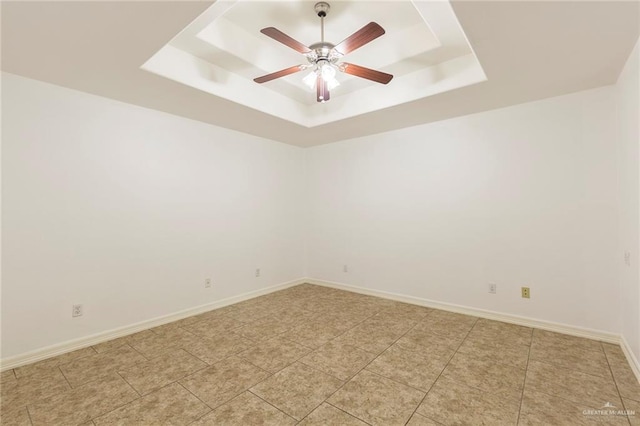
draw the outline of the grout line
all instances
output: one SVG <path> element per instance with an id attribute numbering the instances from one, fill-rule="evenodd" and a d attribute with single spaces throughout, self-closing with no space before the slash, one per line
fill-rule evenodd
<path id="1" fill-rule="evenodd" d="M 31 416 L 28 406 L 29 405 L 25 405 L 25 407 L 24 407 L 27 412 L 30 424 L 33 426 L 33 422 Z"/>
<path id="2" fill-rule="evenodd" d="M 416 323 L 405 332 L 401 335 L 390 345 L 384 350 L 373 358 L 371 361 L 366 364 L 359 370 L 347 380 L 335 391 L 324 400 L 328 402 L 329 399 L 338 392 L 356 376 L 382 355 L 398 341 L 416 327 L 418 323 L 422 321 L 431 314 L 430 310 L 426 316 L 420 320 L 416 321 Z M 422 402 L 422 399 L 412 414 L 413 415 Z M 366 321 L 366 319 L 360 323 L 352 328 L 354 328 Z M 376 315 L 378 311 L 372 315 L 372 316 Z M 410 416 L 408 421 L 410 420 L 411 416 Z M 358 417 L 358 419 L 363 420 Z M 370 316 L 367 319 L 371 318 Z M 363 350 L 365 349 L 359 348 Z M 425 395 L 426 398 L 426 392 Z"/>
<path id="3" fill-rule="evenodd" d="M 607 379 L 607 377 L 597 375 L 585 372 L 586 371 L 578 370 L 558 364 L 556 364 L 548 360 L 534 359 L 530 360 L 537 363 L 541 363 L 558 369 L 568 371 L 579 374 L 599 379 Z M 615 378 L 612 374 L 612 379 L 615 383 Z M 608 364 L 608 359 L 607 362 Z"/>
<path id="4" fill-rule="evenodd" d="M 176 382 L 173 382 L 152 391 L 140 397 L 127 402 L 116 407 L 108 411 L 104 412 L 99 415 L 96 416 L 91 419 L 92 421 L 97 418 L 102 417 L 113 412 L 142 399 L 169 386 Z M 138 394 L 140 393 L 132 387 Z"/>
<path id="5" fill-rule="evenodd" d="M 187 426 L 192 425 L 199 421 L 199 420 L 212 413 L 214 411 L 212 410 L 209 411 L 203 414 L 187 424 Z"/>
<path id="6" fill-rule="evenodd" d="M 60 366 L 57 366 L 57 368 L 60 372 L 62 376 L 63 376 L 65 380 L 68 384 L 70 388 L 70 389 L 74 389 L 74 388 L 71 384 L 66 376 L 62 370 Z"/>
<path id="7" fill-rule="evenodd" d="M 121 373 L 116 368 L 116 374 L 122 378 L 128 386 L 129 385 L 139 396 L 140 397 L 142 397 L 142 395 L 135 387 L 131 385 Z M 138 397 L 137 399 L 139 399 Z"/>
<path id="8" fill-rule="evenodd" d="M 293 419 L 296 423 L 298 423 L 302 420 L 299 420 L 291 415 L 288 414 L 279 408 L 268 401 L 264 399 L 249 389 L 245 391 L 253 395 L 269 405 L 273 407 L 277 410 L 282 413 L 286 416 Z"/>
<path id="9" fill-rule="evenodd" d="M 194 373 L 187 374 L 189 375 L 193 374 L 198 371 L 200 371 L 211 366 L 211 364 L 210 364 L 203 359 L 200 358 L 192 353 L 184 347 L 179 348 L 181 349 L 191 356 L 207 365 L 204 367 L 193 372 Z"/>
<path id="10" fill-rule="evenodd" d="M 345 380 L 340 379 L 313 366 L 305 364 L 301 360 L 308 355 L 316 352 L 320 350 L 326 345 L 345 335 L 370 320 L 386 312 L 384 307 L 377 307 L 374 302 L 371 306 L 365 302 L 364 306 L 363 315 L 367 315 L 370 309 L 373 313 L 360 319 L 360 309 L 356 310 L 353 316 L 358 319 L 357 322 L 343 332 L 335 336 L 317 348 L 312 348 L 294 341 L 284 335 L 297 327 L 295 324 L 286 330 L 259 342 L 255 342 L 234 332 L 248 325 L 257 323 L 259 321 L 271 318 L 277 318 L 277 312 L 273 313 L 265 315 L 246 323 L 242 320 L 234 319 L 244 324 L 237 327 L 222 331 L 214 336 L 226 334 L 227 335 L 234 335 L 253 343 L 252 346 L 235 353 L 226 354 L 226 356 L 214 363 L 210 364 L 194 355 L 182 346 L 185 343 L 179 343 L 174 347 L 170 347 L 170 351 L 164 346 L 160 352 L 167 350 L 166 354 L 174 350 L 182 350 L 191 356 L 200 361 L 204 362 L 204 366 L 178 379 L 150 392 L 143 396 L 121 375 L 117 368 L 113 370 L 140 396 L 132 400 L 107 412 L 101 414 L 92 418 L 92 423 L 94 418 L 100 417 L 140 400 L 142 398 L 159 391 L 175 383 L 179 385 L 205 405 L 211 409 L 207 412 L 198 418 L 201 418 L 211 413 L 214 409 L 203 401 L 180 382 L 184 378 L 202 371 L 214 365 L 229 359 L 229 358 L 236 357 L 268 374 L 265 378 L 251 385 L 251 388 L 243 390 L 232 398 L 218 405 L 216 408 L 236 398 L 245 392 L 248 392 L 284 414 L 290 418 L 294 418 L 285 412 L 256 394 L 250 389 L 274 376 L 274 374 L 251 362 L 240 356 L 240 354 L 258 346 L 269 340 L 280 338 L 293 343 L 310 350 L 310 351 L 300 357 L 275 373 L 277 374 L 284 369 L 298 363 L 327 375 L 343 382 L 340 386 L 309 413 L 304 416 L 302 420 L 324 403 L 328 405 L 368 424 L 369 423 L 338 407 L 328 402 L 330 398 L 342 389 L 356 376 L 364 370 L 375 375 L 419 391 L 425 393 L 424 397 L 420 401 L 407 421 L 410 421 L 413 416 L 418 414 L 417 411 L 437 382 L 443 376 L 446 369 L 456 354 L 475 355 L 472 353 L 460 352 L 460 348 L 469 338 L 471 331 L 478 330 L 479 318 L 472 315 L 462 314 L 475 318 L 473 324 L 457 346 L 452 345 L 451 348 L 455 348 L 442 369 L 427 391 L 422 390 L 369 370 L 368 367 L 392 347 L 401 339 L 414 329 L 421 323 L 429 318 L 436 312 L 449 312 L 434 308 L 422 307 L 427 310 L 427 314 L 415 321 L 416 322 L 397 338 L 381 352 L 377 354 L 368 351 L 355 345 L 353 345 L 359 349 L 371 354 L 374 357 L 355 373 Z M 527 378 L 528 369 L 530 365 L 533 344 L 536 329 L 532 327 L 527 327 L 531 329 L 531 335 L 529 340 L 529 344 L 527 362 L 525 368 L 525 378 L 523 382 L 517 423 L 521 421 L 520 419 Z M 607 364 L 615 385 L 618 396 L 624 407 L 624 401 L 618 386 L 609 357 L 604 349 L 602 342 L 598 341 L 600 344 L 600 350 L 604 353 Z M 76 389 L 70 383 L 68 379 L 62 371 L 61 366 L 67 365 L 81 359 L 91 356 L 105 354 L 98 352 L 92 345 L 90 347 L 93 353 L 72 360 L 56 366 L 63 376 L 70 387 L 70 390 Z M 592 374 L 557 365 L 543 361 L 539 361 L 554 367 L 602 379 L 602 376 L 596 376 Z M 218 318 L 206 319 L 187 325 L 188 326 L 205 321 L 217 321 L 229 318 L 228 315 L 233 314 L 233 309 Z M 156 357 L 149 358 L 135 348 L 130 343 L 126 342 L 120 347 L 127 346 L 135 352 L 140 354 L 145 360 L 140 362 L 147 362 L 151 359 L 155 359 Z M 296 307 L 296 309 L 314 314 L 314 317 L 320 315 L 326 315 L 322 308 L 317 311 Z M 204 338 L 179 325 L 176 329 L 199 338 Z M 312 300 L 319 297 L 318 295 L 308 295 L 304 294 L 300 296 L 295 296 L 307 300 Z M 256 303 L 254 307 L 250 306 L 246 308 L 250 311 L 255 310 L 260 311 L 259 305 Z M 414 321 L 410 318 L 402 318 L 397 320 L 401 323 L 405 321 L 409 323 Z M 164 333 L 159 333 L 151 330 L 156 337 L 163 337 Z M 28 406 L 25 406 L 29 417 L 29 421 L 33 424 Z M 373 300 L 382 299 L 378 296 L 365 296 Z M 357 301 L 352 300 L 345 306 L 353 306 Z M 440 335 L 426 330 L 427 333 L 436 336 Z M 12 368 L 14 377 L 17 379 L 17 372 Z M 335 290 L 346 294 L 351 292 L 340 290 Z M 325 301 L 331 305 L 330 297 Z M 563 397 L 558 397 L 569 402 L 574 403 Z M 285 303 L 294 303 L 293 299 Z M 406 303 L 404 302 L 394 301 L 394 303 Z M 217 309 L 213 309 L 206 312 L 212 312 Z M 540 393 L 548 394 L 544 390 Z M 211 337 L 204 336 L 205 340 Z M 471 386 L 465 385 L 475 389 L 479 389 Z M 628 421 L 630 422 L 629 416 L 626 416 Z M 259 298 L 264 296 L 258 296 L 255 300 Z M 285 309 L 279 312 L 288 311 Z M 597 352 L 595 349 L 590 352 Z M 334 314 L 337 312 L 332 309 Z M 79 386 L 85 385 L 85 382 Z M 265 303 L 270 301 L 265 300 Z M 228 305 L 232 307 L 235 305 Z M 164 354 L 156 356 L 159 357 Z M 511 366 L 511 364 L 504 364 Z M 202 315 L 203 313 L 197 314 Z"/>
<path id="11" fill-rule="evenodd" d="M 447 362 L 444 366 L 441 371 L 432 384 L 430 388 L 426 391 L 425 395 L 420 402 L 416 407 L 409 418 L 405 424 L 406 425 L 417 412 L 418 409 L 422 404 L 428 395 L 442 375 L 446 368 L 450 363 L 453 358 L 458 352 L 459 349 L 462 345 L 478 322 L 478 318 L 476 317 L 476 319 L 473 324 L 467 332 L 464 337 L 460 342 L 453 353 L 449 358 Z M 429 418 L 424 416 L 422 417 Z"/>
<path id="12" fill-rule="evenodd" d="M 149 362 L 150 358 L 146 356 L 140 351 L 136 349 L 133 345 L 134 344 L 125 343 L 125 345 L 127 345 L 137 353 L 143 357 L 147 362 L 148 360 Z"/>
<path id="13" fill-rule="evenodd" d="M 209 411 L 203 415 L 203 416 L 213 411 L 213 408 L 199 397 L 199 396 L 194 393 L 185 386 L 178 380 L 174 382 L 172 382 L 177 384 L 180 386 L 197 399 L 202 403 L 209 408 Z"/>
<path id="14" fill-rule="evenodd" d="M 369 423 L 361 419 L 342 409 L 328 402 L 325 401 L 323 402 L 332 407 L 354 418 L 367 424 L 367 425 L 371 425 L 371 423 Z"/>
<path id="15" fill-rule="evenodd" d="M 517 426 L 520 422 L 520 419 L 522 411 L 522 407 L 524 399 L 524 394 L 526 387 L 526 383 L 529 365 L 531 357 L 531 349 L 533 345 L 533 341 L 534 335 L 532 328 L 527 358 L 527 362 L 525 368 L 525 375 L 524 380 L 522 386 L 522 390 L 521 395 L 516 424 Z"/>
<path id="16" fill-rule="evenodd" d="M 608 367 L 611 374 L 612 379 L 620 400 L 624 409 L 626 410 L 626 407 L 624 399 L 619 389 L 618 384 L 615 378 L 615 374 L 613 372 L 609 358 L 607 355 L 606 351 L 604 351 L 604 347 L 602 347 Z M 630 425 L 631 425 L 631 420 L 629 415 L 626 415 L 627 420 Z M 602 342 L 601 345 L 602 346 Z"/>

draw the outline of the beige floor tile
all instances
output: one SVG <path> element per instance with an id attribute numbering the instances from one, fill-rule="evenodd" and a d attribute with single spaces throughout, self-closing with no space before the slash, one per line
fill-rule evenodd
<path id="1" fill-rule="evenodd" d="M 532 360 L 529 364 L 527 371 L 526 387 L 532 391 L 542 392 L 569 400 L 577 404 L 585 405 L 594 408 L 599 408 L 608 401 L 617 406 L 622 405 L 613 379 L 583 373 L 575 370 L 571 370 Z"/>
<path id="2" fill-rule="evenodd" d="M 282 337 L 277 337 L 263 342 L 238 354 L 238 356 L 255 365 L 271 373 L 276 373 L 304 356 L 311 351 L 311 349 L 288 340 Z"/>
<path id="3" fill-rule="evenodd" d="M 340 311 L 336 313 L 328 314 L 323 312 L 318 314 L 319 318 L 323 318 L 333 327 L 342 330 L 343 333 L 353 328 L 374 316 L 375 312 L 367 312 L 366 314 L 352 313 L 345 311 Z"/>
<path id="4" fill-rule="evenodd" d="M 266 379 L 270 374 L 248 362 L 237 357 L 230 357 L 203 370 L 195 373 L 181 380 L 180 383 L 210 407 L 215 408 L 227 402 L 256 384 Z"/>
<path id="5" fill-rule="evenodd" d="M 519 404 L 514 404 L 494 395 L 489 394 L 483 391 L 452 380 L 447 377 L 441 377 L 429 392 L 416 413 L 443 424 L 460 424 L 496 426 L 501 425 L 516 425 L 519 409 Z"/>
<path id="6" fill-rule="evenodd" d="M 457 353 L 451 360 L 442 374 L 456 381 L 492 394 L 511 401 L 517 405 L 520 401 L 525 379 L 525 370 L 510 365 L 497 363 L 491 358 L 462 353 Z"/>
<path id="7" fill-rule="evenodd" d="M 113 350 L 98 354 L 94 352 L 94 355 L 84 357 L 63 365 L 60 368 L 73 388 L 87 383 L 110 375 L 118 370 L 135 364 L 139 362 L 146 362 L 147 360 L 130 346 L 125 345 Z"/>
<path id="8" fill-rule="evenodd" d="M 629 364 L 624 353 L 620 345 L 606 343 L 602 343 L 602 347 L 605 353 L 609 363 L 613 366 L 619 365 L 626 366 Z"/>
<path id="9" fill-rule="evenodd" d="M 147 338 L 133 343 L 131 345 L 134 349 L 149 359 L 159 356 L 197 341 L 201 340 L 201 337 L 181 328 L 167 330 L 161 334 L 155 333 Z"/>
<path id="10" fill-rule="evenodd" d="M 464 337 L 471 330 L 478 318 L 470 316 L 438 310 L 432 310 L 427 316 L 416 325 L 416 329 L 428 331 L 433 334 L 439 334 L 445 336 L 450 336 L 456 338 Z"/>
<path id="11" fill-rule="evenodd" d="M 31 424 L 30 413 L 35 424 L 77 424 L 84 426 L 99 424 L 189 424 L 197 419 L 199 424 L 286 424 L 303 419 L 302 424 L 426 424 L 515 424 L 525 382 L 522 424 L 639 424 L 640 413 L 632 418 L 583 414 L 584 410 L 598 410 L 607 402 L 621 409 L 640 410 L 640 386 L 619 346 L 560 334 L 319 286 L 304 284 L 227 306 L 0 374 L 1 424 Z"/>
<path id="12" fill-rule="evenodd" d="M 161 388 L 169 384 L 207 367 L 207 364 L 182 349 L 178 349 L 147 361 L 119 369 L 119 374 L 138 392 L 142 395 L 144 395 Z"/>
<path id="13" fill-rule="evenodd" d="M 414 328 L 409 331 L 396 342 L 400 346 L 417 351 L 421 351 L 433 356 L 442 357 L 451 357 L 455 352 L 462 342 L 462 338 L 454 338 L 430 333 L 424 330 L 418 330 Z"/>
<path id="14" fill-rule="evenodd" d="M 603 351 L 601 342 L 595 340 L 563 334 L 553 332 L 539 329 L 535 329 L 533 332 L 533 341 L 542 346 L 550 346 L 555 347 L 559 346 L 564 347 L 570 347 L 599 352 Z"/>
<path id="15" fill-rule="evenodd" d="M 310 320 L 317 316 L 317 313 L 292 306 L 287 304 L 283 304 L 283 309 L 273 314 L 272 318 L 279 322 L 283 324 L 288 324 L 294 326 Z"/>
<path id="16" fill-rule="evenodd" d="M 530 346 L 532 340 L 533 332 L 532 328 L 496 321 L 480 318 L 475 324 L 469 334 L 469 337 L 474 337 L 476 336 L 488 338 L 509 344 L 517 344 Z"/>
<path id="17" fill-rule="evenodd" d="M 625 416 L 597 415 L 590 415 L 588 410 L 594 409 L 584 405 L 576 404 L 567 400 L 543 393 L 525 389 L 523 397 L 519 420 L 518 424 L 523 426 L 554 425 L 581 425 L 602 424 L 628 426 L 629 422 Z"/>
<path id="18" fill-rule="evenodd" d="M 336 317 L 340 317 L 349 322 L 352 327 L 369 319 L 375 315 L 376 311 L 373 311 L 363 306 L 358 306 L 342 303 L 337 303 L 334 301 L 328 301 L 324 307 L 318 312 L 330 315 Z"/>
<path id="19" fill-rule="evenodd" d="M 49 370 L 54 369 L 62 365 L 78 359 L 96 354 L 96 352 L 93 348 L 88 347 L 51 358 L 31 364 L 20 367 L 14 369 L 16 377 L 19 378 L 42 373 L 47 374 Z"/>
<path id="20" fill-rule="evenodd" d="M 19 377 L 15 382 L 4 385 L 0 388 L 0 406 L 2 410 L 16 410 L 46 397 L 67 391 L 70 387 L 67 381 L 61 372 L 59 368 L 48 368 L 46 369 L 41 369 L 36 373 L 27 376 Z"/>
<path id="21" fill-rule="evenodd" d="M 153 337 L 154 333 L 150 330 L 146 330 L 111 340 L 92 346 L 92 347 L 97 353 L 101 353 L 116 349 L 122 346 L 134 343 L 145 339 L 146 338 Z"/>
<path id="22" fill-rule="evenodd" d="M 314 320 L 308 321 L 284 333 L 283 337 L 307 347 L 314 349 L 319 347 L 342 334 L 345 330 L 339 327 L 334 326 L 328 321 L 324 319 L 316 319 Z"/>
<path id="23" fill-rule="evenodd" d="M 227 316 L 230 318 L 240 321 L 244 323 L 250 323 L 269 316 L 274 313 L 274 310 L 262 307 L 254 307 L 249 305 L 247 306 L 234 306 L 233 309 L 230 309 Z"/>
<path id="24" fill-rule="evenodd" d="M 275 337 L 293 328 L 294 324 L 292 323 L 284 323 L 277 319 L 272 317 L 266 317 L 243 326 L 234 330 L 234 334 L 237 334 L 243 337 L 257 342 Z"/>
<path id="25" fill-rule="evenodd" d="M 255 386 L 251 388 L 251 392 L 298 420 L 302 419 L 318 406 L 341 386 L 343 382 L 333 377 L 300 363 L 295 363 Z"/>
<path id="26" fill-rule="evenodd" d="M 621 396 L 630 399 L 640 402 L 640 384 L 634 374 L 622 350 L 619 345 L 603 344 L 606 356 Z"/>
<path id="27" fill-rule="evenodd" d="M 235 355 L 256 345 L 256 343 L 233 333 L 223 333 L 210 338 L 199 338 L 195 341 L 182 345 L 183 349 L 210 365 L 218 362 L 232 355 Z"/>
<path id="28" fill-rule="evenodd" d="M 458 352 L 484 357 L 493 358 L 497 362 L 525 369 L 527 365 L 529 357 L 530 347 L 526 345 L 516 344 L 508 344 L 504 342 L 495 341 L 489 337 L 477 336 L 471 336 L 464 340 L 458 349 Z"/>
<path id="29" fill-rule="evenodd" d="M 400 345 L 394 344 L 366 367 L 367 370 L 404 384 L 421 390 L 425 392 L 429 390 L 445 367 L 449 359 L 447 356 L 433 356 L 427 353 L 406 348 Z"/>
<path id="30" fill-rule="evenodd" d="M 302 358 L 300 362 L 333 376 L 341 380 L 346 381 L 357 373 L 376 357 L 375 355 L 351 345 L 337 342 L 330 342 Z"/>
<path id="31" fill-rule="evenodd" d="M 181 327 L 186 325 L 190 325 L 199 321 L 208 320 L 219 319 L 228 315 L 234 309 L 234 305 L 227 305 L 229 306 L 222 307 L 208 311 L 202 313 L 185 319 L 185 320 L 190 319 L 192 320 L 188 323 L 184 323 L 180 325 Z"/>
<path id="32" fill-rule="evenodd" d="M 16 383 L 17 379 L 13 370 L 14 369 L 9 369 L 11 370 L 3 371 L 0 375 L 0 386 L 3 385 L 7 385 L 12 383 Z"/>
<path id="33" fill-rule="evenodd" d="M 430 313 L 434 310 L 433 309 L 421 306 L 406 303 L 398 302 L 394 302 L 387 306 L 381 308 L 379 312 L 382 315 L 389 315 L 394 316 L 398 318 L 408 319 L 416 321 L 423 319 Z"/>
<path id="34" fill-rule="evenodd" d="M 404 425 L 411 417 L 425 395 L 424 393 L 373 373 L 363 370 L 354 377 L 337 392 L 328 399 L 329 403 L 372 425 Z"/>
<path id="35" fill-rule="evenodd" d="M 333 340 L 342 344 L 349 344 L 377 355 L 383 352 L 404 334 L 409 330 L 404 330 L 404 324 L 396 324 L 394 328 L 392 323 L 385 324 L 383 321 L 370 318 Z"/>
<path id="36" fill-rule="evenodd" d="M 28 413 L 26 407 L 23 407 L 15 409 L 5 409 L 3 408 L 0 412 L 0 425 L 7 426 L 32 426 L 32 424 Z"/>
<path id="37" fill-rule="evenodd" d="M 602 349 L 597 350 L 587 349 L 577 345 L 567 345 L 555 342 L 551 343 L 540 344 L 539 340 L 534 340 L 531 347 L 530 359 L 553 364 L 562 367 L 604 377 L 611 377 L 611 372 L 605 355 Z"/>
<path id="38" fill-rule="evenodd" d="M 139 394 L 118 375 L 114 373 L 113 375 L 102 380 L 95 381 L 66 392 L 53 395 L 28 406 L 31 419 L 34 426 L 41 425 L 65 425 L 78 424 L 89 421 L 93 418 L 108 412 L 139 398 Z"/>
<path id="39" fill-rule="evenodd" d="M 311 312 L 326 313 L 331 313 L 338 312 L 333 308 L 336 308 L 334 299 L 325 295 L 322 295 L 314 297 L 308 297 L 293 304 L 298 308 L 303 309 Z"/>
<path id="40" fill-rule="evenodd" d="M 632 426 L 640 426 L 640 402 L 629 399 L 623 398 L 623 402 L 624 408 L 627 412 L 629 420 Z"/>
<path id="41" fill-rule="evenodd" d="M 441 424 L 418 414 L 414 414 L 411 418 L 410 420 L 407 424 L 407 426 L 438 426 Z"/>
<path id="42" fill-rule="evenodd" d="M 223 317 L 204 320 L 184 327 L 184 329 L 200 337 L 214 337 L 219 334 L 231 331 L 243 326 L 245 323 L 228 316 L 223 316 Z"/>
<path id="43" fill-rule="evenodd" d="M 204 320 L 205 319 L 197 319 L 194 317 L 187 317 L 187 318 L 173 322 L 165 324 L 149 329 L 153 334 L 163 335 L 169 333 L 173 333 L 177 330 L 191 325 Z"/>
<path id="44" fill-rule="evenodd" d="M 392 331 L 400 335 L 404 334 L 416 325 L 417 321 L 396 316 L 378 313 L 377 314 L 369 318 L 362 322 L 363 327 L 369 328 L 372 330 L 380 330 L 384 329 Z"/>
<path id="45" fill-rule="evenodd" d="M 230 426 L 248 426 L 252 425 L 275 426 L 295 425 L 297 421 L 249 392 L 245 392 L 193 423 L 193 426 L 203 426 L 208 425 L 217 426 L 221 425 Z"/>
<path id="46" fill-rule="evenodd" d="M 299 426 L 325 426 L 329 425 L 352 426 L 366 426 L 366 423 L 335 407 L 327 403 L 323 403 L 306 417 L 304 418 L 302 422 L 298 423 Z"/>
<path id="47" fill-rule="evenodd" d="M 97 426 L 106 425 L 188 425 L 208 412 L 210 408 L 200 401 L 192 394 L 177 383 L 174 383 L 104 415 L 93 420 Z"/>

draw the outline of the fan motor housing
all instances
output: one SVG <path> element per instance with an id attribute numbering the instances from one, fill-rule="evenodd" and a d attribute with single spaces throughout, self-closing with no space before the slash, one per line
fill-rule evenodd
<path id="1" fill-rule="evenodd" d="M 327 42 L 318 42 L 309 46 L 310 49 L 313 50 L 318 58 L 328 58 L 329 55 L 331 51 L 334 47 L 334 44 Z"/>

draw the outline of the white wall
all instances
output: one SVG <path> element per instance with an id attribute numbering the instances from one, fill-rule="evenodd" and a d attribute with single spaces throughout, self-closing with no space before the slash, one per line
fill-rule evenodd
<path id="1" fill-rule="evenodd" d="M 619 204 L 619 277 L 621 285 L 622 315 L 621 331 L 635 355 L 640 361 L 640 247 L 639 243 L 640 233 L 640 211 L 639 207 L 640 193 L 640 71 L 640 41 L 635 48 L 620 76 L 615 88 L 616 93 L 617 111 L 618 148 L 619 190 L 618 194 Z M 630 253 L 630 265 L 625 264 L 623 254 L 626 251 Z"/>
<path id="2" fill-rule="evenodd" d="M 304 276 L 302 214 L 304 153 L 302 149 L 8 74 L 2 74 L 2 195 L 3 199 L 2 358 L 57 343 L 149 319 Z M 70 307 L 76 303 L 84 304 L 84 317 L 72 319 Z M 204 278 L 213 278 L 213 289 L 204 289 Z M 263 269 L 261 278 L 254 277 L 257 267 Z"/>
<path id="3" fill-rule="evenodd" d="M 306 276 L 395 293 L 615 333 L 622 332 L 638 356 L 640 313 L 638 179 L 638 46 L 617 85 L 306 150 L 3 73 L 2 238 L 2 358 L 152 318 Z M 73 303 L 84 303 L 85 316 L 73 320 L 69 314 Z M 532 299 L 520 299 L 520 286 L 531 286 Z M 632 268 L 625 267 L 621 251 L 632 251 Z M 498 294 L 488 294 L 488 282 L 498 283 Z M 214 289 L 204 289 L 204 278 L 213 277 Z M 256 267 L 262 268 L 262 277 L 254 278 Z"/>
<path id="4" fill-rule="evenodd" d="M 310 195 L 308 241 L 308 272 L 310 277 L 405 295 L 616 333 L 620 331 L 616 213 L 616 153 L 613 139 L 615 106 L 612 86 L 580 93 L 313 148 L 306 151 Z M 520 298 L 520 286 L 531 287 L 531 300 Z M 497 283 L 497 295 L 488 294 L 488 282 Z M 350 272 L 342 272 L 346 263 Z"/>

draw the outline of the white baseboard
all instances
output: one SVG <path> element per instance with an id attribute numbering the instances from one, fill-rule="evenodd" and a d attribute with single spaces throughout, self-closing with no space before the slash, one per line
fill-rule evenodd
<path id="1" fill-rule="evenodd" d="M 636 377 L 640 380 L 640 364 L 630 348 L 624 336 L 612 333 L 558 323 L 453 304 L 394 293 L 310 278 L 302 278 L 235 296 L 138 323 L 50 346 L 26 353 L 0 360 L 0 371 L 18 367 L 131 334 L 205 312 L 305 283 L 323 286 L 412 304 L 499 321 L 581 337 L 587 338 L 620 345 Z"/>
<path id="2" fill-rule="evenodd" d="M 306 282 L 312 284 L 344 290 L 427 307 L 458 313 L 529 327 L 541 329 L 565 334 L 597 340 L 609 343 L 617 344 L 621 343 L 620 336 L 617 334 L 558 323 L 481 309 L 431 300 L 422 298 L 360 287 L 341 283 L 319 280 L 307 277 Z"/>
<path id="3" fill-rule="evenodd" d="M 298 279 L 242 294 L 202 305 L 127 326 L 118 328 L 57 344 L 0 360 L 0 371 L 4 371 L 80 349 L 145 330 L 188 317 L 250 299 L 297 285 L 305 283 L 306 279 Z"/>
<path id="4" fill-rule="evenodd" d="M 638 359 L 634 354 L 629 345 L 624 335 L 620 335 L 621 340 L 620 345 L 631 367 L 631 368 L 639 382 L 640 382 L 640 363 Z"/>
<path id="5" fill-rule="evenodd" d="M 308 283 L 387 299 L 458 313 L 519 325 L 575 336 L 582 337 L 609 343 L 620 345 L 636 377 L 640 383 L 640 364 L 623 336 L 618 334 L 558 323 L 475 308 L 404 295 L 395 293 L 369 289 L 341 283 L 308 278 L 304 282 Z"/>

